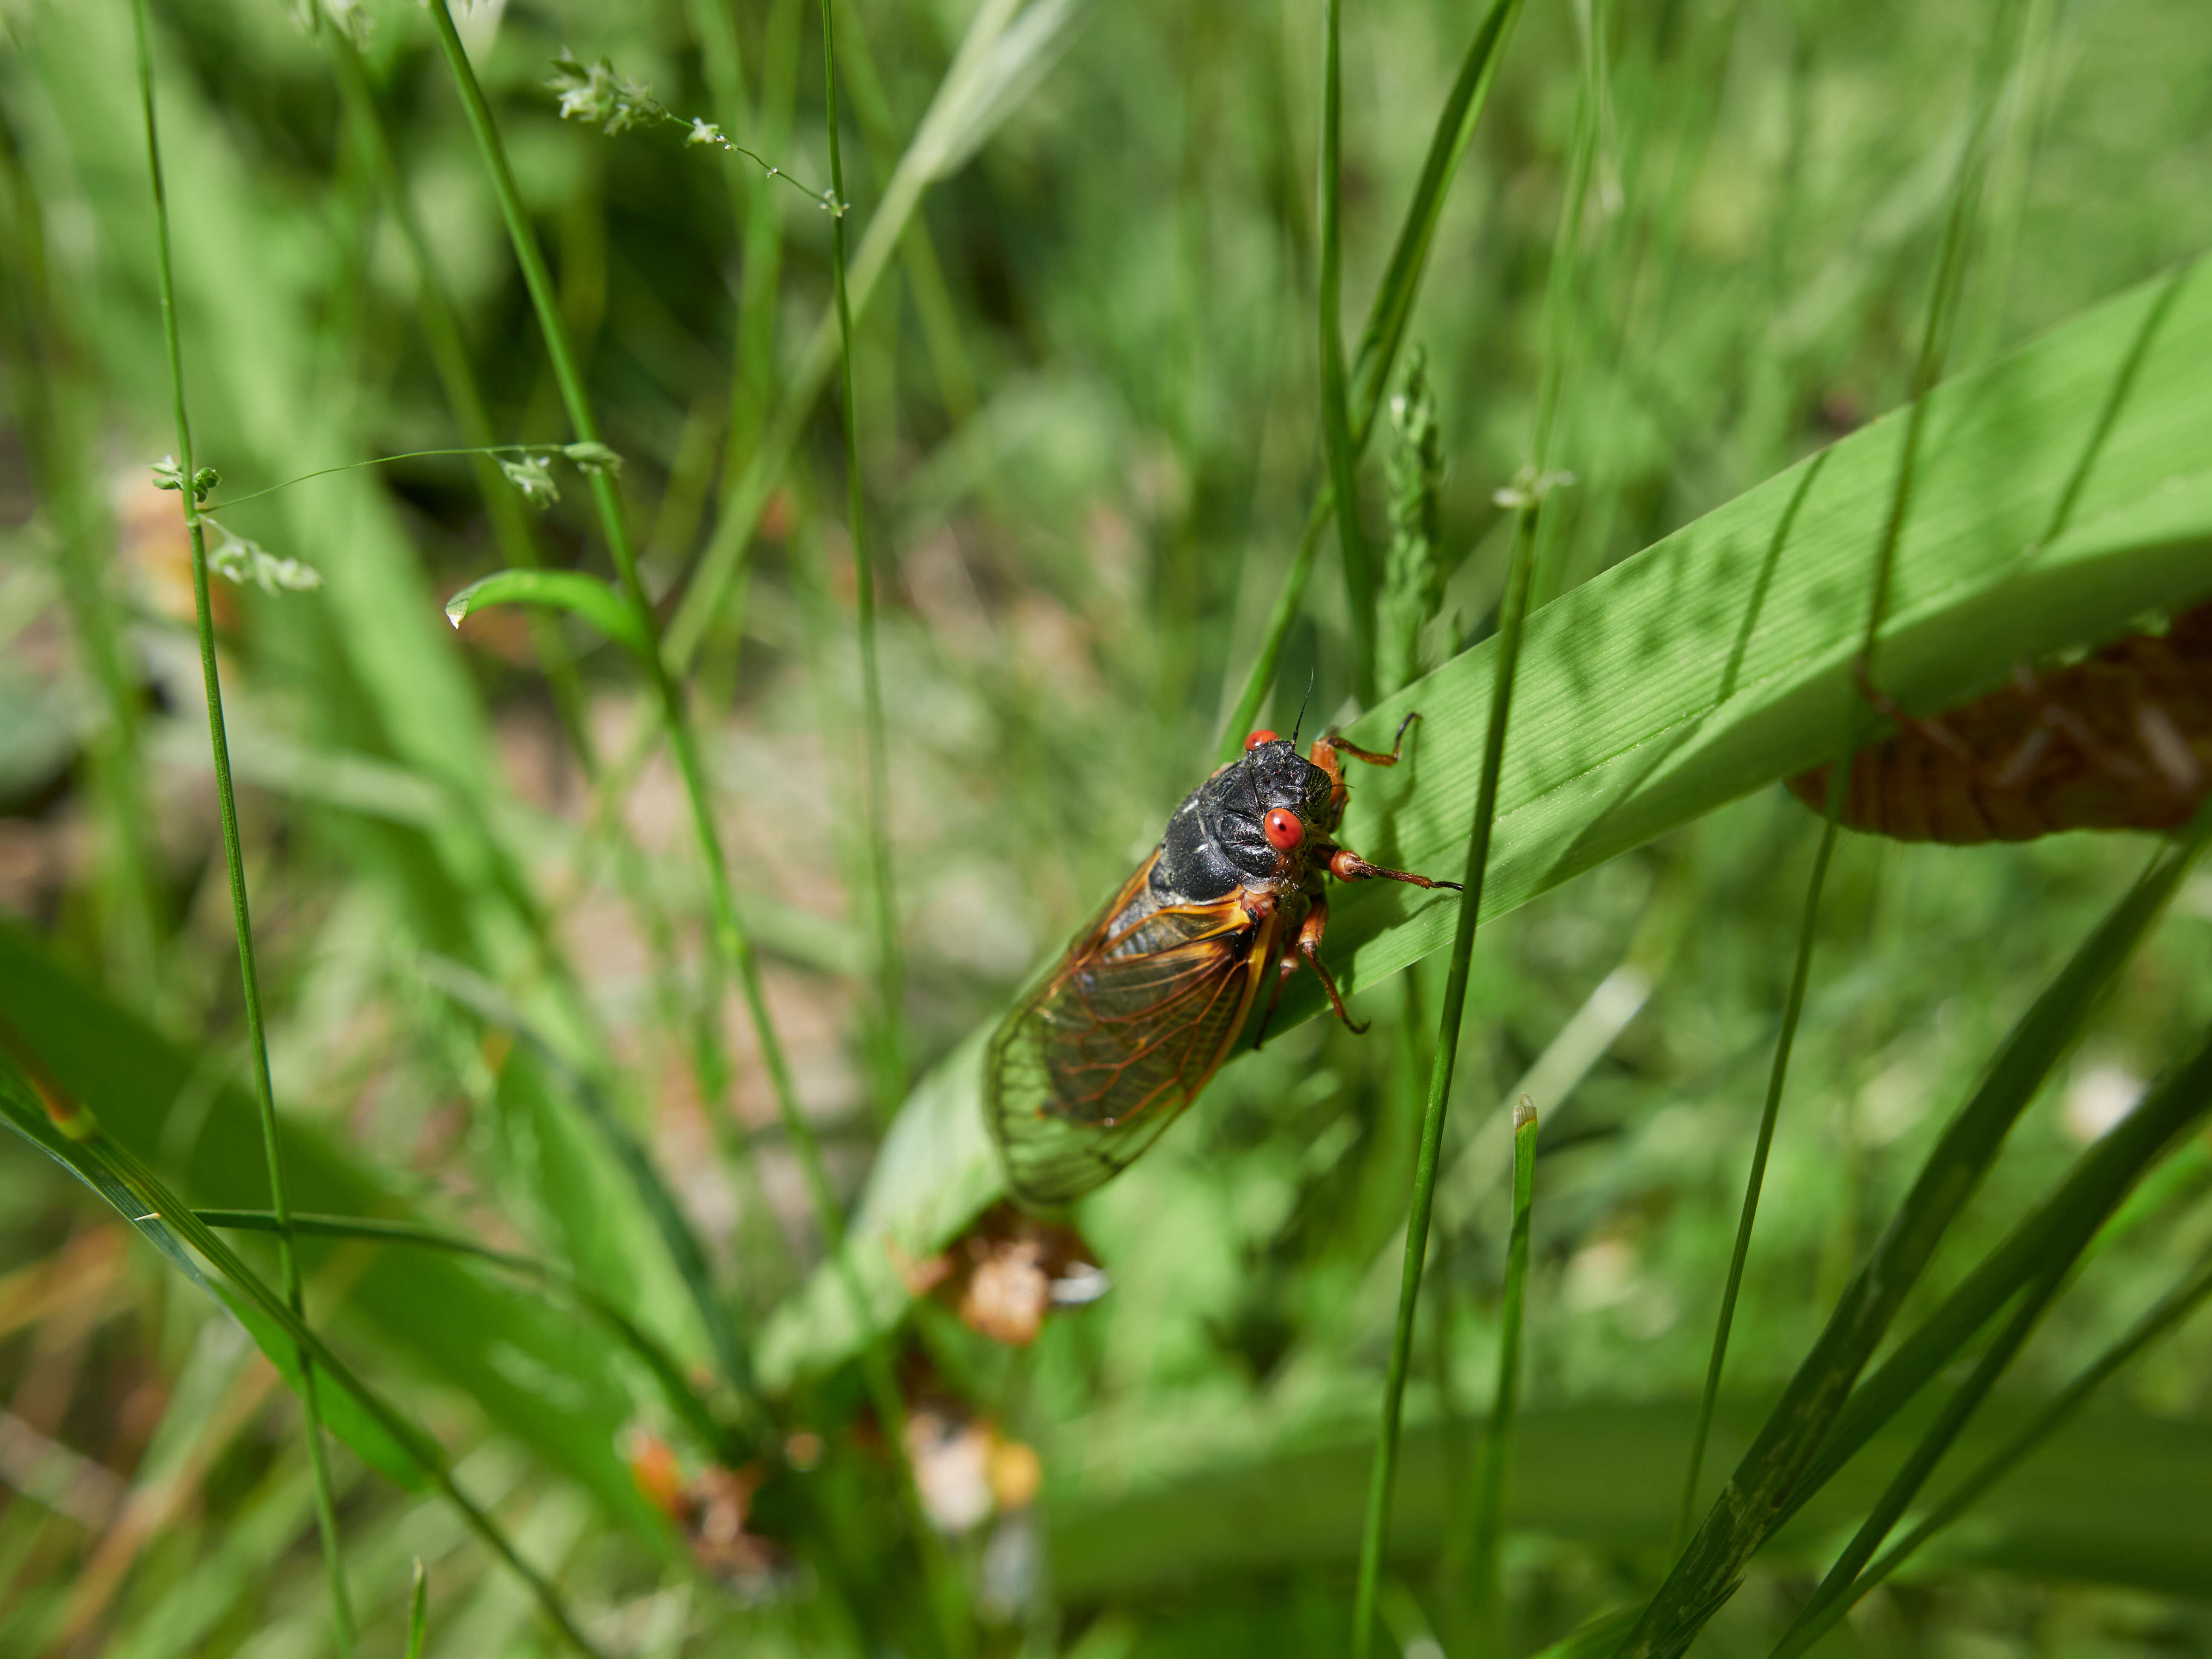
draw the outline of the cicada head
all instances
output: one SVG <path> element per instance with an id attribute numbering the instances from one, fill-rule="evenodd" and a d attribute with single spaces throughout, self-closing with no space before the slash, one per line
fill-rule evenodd
<path id="1" fill-rule="evenodd" d="M 1326 771 L 1298 754 L 1291 740 L 1255 734 L 1263 739 L 1251 744 L 1242 758 L 1217 775 L 1206 792 L 1213 808 L 1207 827 L 1219 848 L 1241 873 L 1255 883 L 1275 881 L 1295 886 L 1304 880 L 1314 847 L 1328 842 L 1339 811 L 1334 801 L 1334 781 Z"/>

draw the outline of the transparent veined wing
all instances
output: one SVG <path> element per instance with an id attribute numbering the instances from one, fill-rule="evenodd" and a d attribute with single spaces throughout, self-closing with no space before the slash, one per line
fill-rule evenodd
<path id="1" fill-rule="evenodd" d="M 1255 917 L 1237 893 L 1215 903 L 1168 908 L 1115 925 L 1144 895 L 1152 864 L 1147 860 L 1058 963 L 1025 994 L 994 1037 L 986 1062 L 986 1111 L 1014 1194 L 1027 1204 L 1065 1205 L 1127 1167 L 1191 1103 L 1222 1061 L 1240 1030 L 1279 937 L 1280 911 Z"/>

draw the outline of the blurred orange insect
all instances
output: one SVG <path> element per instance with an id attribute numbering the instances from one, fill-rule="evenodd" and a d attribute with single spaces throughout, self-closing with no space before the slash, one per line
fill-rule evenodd
<path id="1" fill-rule="evenodd" d="M 2041 672 L 2023 666 L 2008 684 L 1933 719 L 1915 719 L 1870 689 L 1868 695 L 1899 729 L 1854 755 L 1840 820 L 1845 827 L 1905 841 L 1963 845 L 2028 839 L 2072 830 L 2168 830 L 2187 822 L 2212 790 L 2212 603 L 2178 617 L 2165 632 L 2130 635 L 2070 665 Z M 1821 764 L 1789 779 L 1789 790 L 1816 811 L 1826 811 L 1830 766 Z"/>

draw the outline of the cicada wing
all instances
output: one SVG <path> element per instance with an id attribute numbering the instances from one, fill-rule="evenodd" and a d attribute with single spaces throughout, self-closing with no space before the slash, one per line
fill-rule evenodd
<path id="1" fill-rule="evenodd" d="M 986 1061 L 987 1114 L 1015 1196 L 1031 1205 L 1061 1206 L 1094 1188 L 1134 1161 L 1202 1091 L 1240 1030 L 1277 936 L 1277 917 L 1251 917 L 1237 895 L 1218 904 L 1160 910 L 1117 933 L 1109 929 L 1141 888 L 1148 864 L 1053 969 L 1032 987 L 995 1034 Z"/>

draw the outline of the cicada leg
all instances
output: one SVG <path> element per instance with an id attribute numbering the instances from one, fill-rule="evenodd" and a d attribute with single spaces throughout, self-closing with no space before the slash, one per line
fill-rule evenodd
<path id="1" fill-rule="evenodd" d="M 1461 891 L 1461 883 L 1427 878 L 1418 873 L 1391 869 L 1374 865 L 1346 848 L 1339 847 L 1331 850 L 1328 858 L 1328 867 L 1331 874 L 1344 881 L 1378 878 L 1397 881 L 1425 889 L 1443 889 Z"/>
<path id="2" fill-rule="evenodd" d="M 1418 712 L 1408 712 L 1395 733 L 1392 749 L 1387 754 L 1368 750 L 1349 742 L 1332 729 L 1316 739 L 1308 752 L 1310 761 L 1328 774 L 1333 782 L 1333 807 L 1340 815 L 1349 793 L 1340 757 L 1349 757 L 1370 764 L 1388 767 L 1397 764 L 1406 732 L 1420 717 Z"/>
<path id="3" fill-rule="evenodd" d="M 1300 928 L 1296 943 L 1297 951 L 1319 978 L 1337 1018 L 1355 1035 L 1364 1035 L 1370 1025 L 1355 1021 L 1349 1015 L 1334 977 L 1320 956 L 1320 945 L 1326 927 L 1328 912 L 1327 900 L 1316 898 Z M 1297 959 L 1285 956 L 1286 967 Z"/>

